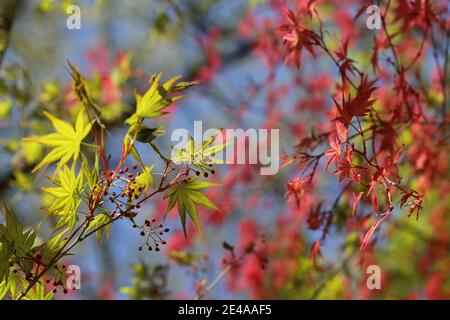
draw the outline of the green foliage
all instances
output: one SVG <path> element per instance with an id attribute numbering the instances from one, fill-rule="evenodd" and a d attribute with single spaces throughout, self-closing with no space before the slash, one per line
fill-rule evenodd
<path id="1" fill-rule="evenodd" d="M 0 225 L 0 299 L 4 297 L 9 291 L 12 297 L 15 297 L 16 291 L 16 287 L 19 286 L 23 279 L 16 276 L 12 271 L 12 266 L 19 261 L 29 269 L 30 264 L 25 264 L 24 258 L 32 249 L 35 242 L 36 234 L 33 230 L 24 231 L 21 223 L 13 212 L 9 208 L 5 206 L 4 211 L 6 219 L 6 225 Z"/>
<path id="2" fill-rule="evenodd" d="M 84 108 L 87 112 L 92 113 L 94 121 L 103 128 L 105 128 L 103 121 L 109 122 L 113 122 L 120 119 L 124 113 L 128 112 L 130 108 L 118 98 L 114 99 L 104 99 L 108 92 L 105 93 L 103 80 L 104 76 L 97 70 L 93 70 L 93 74 L 91 78 L 87 79 L 78 71 L 76 66 L 68 62 L 68 64 L 73 81 L 74 90 L 79 100 L 78 104 L 74 106 L 75 111 Z M 127 80 L 130 78 L 131 72 L 130 73 L 131 55 L 123 55 L 118 63 L 109 71 L 109 77 L 114 88 L 118 90 L 126 86 Z"/>
<path id="3" fill-rule="evenodd" d="M 188 215 L 200 233 L 201 233 L 197 205 L 201 205 L 212 209 L 220 211 L 218 207 L 214 204 L 202 193 L 198 190 L 213 186 L 219 186 L 217 184 L 206 182 L 197 181 L 197 179 L 193 177 L 185 183 L 181 183 L 176 185 L 165 194 L 165 198 L 169 197 L 169 203 L 166 211 L 166 215 L 177 205 L 178 211 L 183 229 L 186 236 L 186 217 Z"/>
<path id="4" fill-rule="evenodd" d="M 17 297 L 21 288 L 26 285 L 26 281 L 12 272 L 11 273 L 8 279 L 6 279 L 2 282 L 0 282 L 0 299 L 2 299 L 9 293 L 12 299 L 18 298 Z"/>
<path id="5" fill-rule="evenodd" d="M 131 117 L 126 120 L 126 123 L 130 125 L 134 125 L 139 123 L 140 119 L 149 118 L 155 118 L 168 113 L 163 110 L 166 108 L 172 103 L 180 99 L 184 98 L 184 96 L 175 96 L 172 94 L 183 90 L 197 83 L 195 82 L 181 82 L 177 84 L 174 83 L 182 77 L 180 76 L 175 76 L 160 86 L 159 83 L 162 75 L 161 73 L 151 77 L 150 81 L 150 87 L 143 97 L 136 93 L 135 95 L 136 99 L 136 112 Z"/>
<path id="6" fill-rule="evenodd" d="M 101 213 L 97 215 L 96 215 L 92 221 L 89 224 L 85 232 L 96 229 L 96 233 L 97 241 L 100 241 L 104 231 L 106 234 L 106 236 L 108 236 L 111 228 L 111 219 L 108 215 Z M 104 226 L 104 228 L 101 227 Z"/>
<path id="7" fill-rule="evenodd" d="M 43 261 L 47 263 L 48 263 L 52 260 L 56 253 L 58 253 L 65 244 L 64 240 L 63 242 L 63 237 L 69 232 L 69 228 L 66 228 L 58 233 L 46 242 L 43 246 L 42 254 L 43 256 Z"/>
<path id="8" fill-rule="evenodd" d="M 154 167 L 154 165 L 150 165 L 152 166 L 144 166 L 140 175 L 136 177 L 135 182 L 132 186 L 135 187 L 143 186 L 145 193 L 148 189 L 150 185 L 154 189 L 155 185 L 154 179 L 151 173 Z M 136 193 L 139 194 L 139 191 Z"/>
<path id="9" fill-rule="evenodd" d="M 26 300 L 49 300 L 53 299 L 54 295 L 53 291 L 51 290 L 50 289 L 47 293 L 45 286 L 43 282 L 38 282 L 35 287 L 34 287 L 30 290 L 28 292 L 24 297 L 23 299 Z"/>
<path id="10" fill-rule="evenodd" d="M 85 115 L 82 109 L 77 116 L 75 127 L 64 121 L 57 118 L 46 112 L 44 112 L 45 116 L 50 120 L 56 132 L 43 136 L 34 136 L 25 138 L 23 141 L 36 142 L 54 149 L 45 156 L 43 160 L 32 170 L 35 172 L 47 165 L 52 163 L 58 161 L 58 170 L 72 159 L 75 161 L 77 160 L 80 152 L 80 146 L 84 138 L 87 136 L 91 129 L 92 125 L 85 120 Z"/>
<path id="11" fill-rule="evenodd" d="M 65 166 L 56 170 L 57 178 L 50 178 L 50 179 L 56 187 L 49 187 L 43 188 L 43 191 L 53 196 L 54 200 L 49 208 L 51 212 L 64 217 L 59 224 L 58 222 L 57 228 L 68 223 L 70 228 L 73 228 L 76 222 L 76 211 L 81 203 L 81 198 L 80 196 L 84 189 L 84 181 L 82 172 L 75 174 L 75 169 Z"/>
<path id="12" fill-rule="evenodd" d="M 82 159 L 81 170 L 80 174 L 84 175 L 86 186 L 92 191 L 97 183 L 98 177 L 100 170 L 99 159 L 98 154 L 95 154 L 94 165 L 91 169 L 89 162 L 84 154 L 81 154 Z"/>
<path id="13" fill-rule="evenodd" d="M 75 120 L 73 125 L 56 115 L 64 91 L 55 83 L 45 83 L 38 100 L 45 108 L 44 114 L 54 128 L 54 132 L 48 133 L 43 121 L 37 119 L 29 128 L 38 135 L 16 140 L 12 139 L 2 142 L 10 153 L 15 153 L 12 163 L 33 167 L 32 174 L 51 164 L 55 164 L 47 178 L 51 184 L 40 189 L 44 208 L 52 215 L 57 216 L 59 220 L 50 219 L 51 232 L 50 239 L 33 248 L 37 231 L 26 231 L 11 211 L 5 207 L 6 225 L 0 225 L 0 299 L 8 295 L 13 299 L 53 299 L 53 293 L 46 290 L 42 280 L 54 278 L 58 261 L 71 254 L 71 250 L 85 238 L 95 234 L 98 241 L 110 232 L 112 223 L 119 220 L 131 221 L 136 228 L 134 219 L 142 205 L 150 196 L 167 191 L 166 196 L 170 198 L 168 212 L 177 204 L 183 227 L 186 234 L 186 219 L 188 215 L 200 231 L 197 205 L 219 210 L 200 190 L 217 184 L 197 181 L 185 174 L 183 184 L 176 181 L 188 169 L 188 165 L 179 166 L 163 156 L 155 143 L 155 139 L 165 134 L 163 127 L 152 128 L 144 125 L 145 119 L 158 117 L 166 113 L 165 109 L 172 103 L 184 97 L 178 94 L 196 82 L 178 82 L 179 75 L 160 85 L 161 73 L 150 78 L 150 89 L 142 96 L 136 94 L 136 112 L 125 122 L 131 126 L 122 140 L 122 150 L 116 167 L 112 167 L 104 141 L 104 135 L 109 133 L 109 122 L 102 122 L 105 118 L 102 104 L 95 103 L 102 89 L 95 87 L 96 80 L 89 81 L 68 61 L 69 71 L 73 80 L 73 88 L 79 102 L 71 108 Z M 166 295 L 166 291 L 159 291 L 165 282 L 164 268 L 159 266 L 151 269 L 136 269 L 136 279 L 151 279 L 148 286 L 124 289 L 130 296 L 159 298 Z M 163 173 L 154 173 L 155 164 L 144 163 L 135 146 L 136 142 L 146 143 L 166 165 Z M 33 177 L 24 170 L 14 170 L 14 186 L 24 191 L 35 191 Z M 203 143 L 200 153 L 210 156 L 226 146 L 212 146 L 213 138 Z M 111 76 L 119 84 L 128 78 L 119 69 L 129 67 L 129 60 L 124 59 L 123 65 Z M 130 155 L 139 162 L 130 170 L 127 164 Z M 91 154 L 80 148 L 82 144 L 91 147 L 95 152 Z M 52 149 L 42 158 L 44 147 Z M 177 176 L 173 179 L 168 175 L 177 170 Z M 120 115 L 111 115 L 110 120 L 117 120 Z M 162 176 L 156 187 L 155 176 Z M 96 132 L 87 143 L 90 131 Z M 6 116 L 11 111 L 4 106 Z M 154 190 L 148 194 L 149 187 Z M 117 107 L 123 112 L 122 106 Z M 201 168 L 207 168 L 205 163 Z"/>
<path id="14" fill-rule="evenodd" d="M 221 144 L 213 145 L 213 144 L 217 136 L 213 136 L 208 139 L 203 141 L 202 141 L 201 145 L 197 145 L 193 138 L 189 137 L 187 142 L 184 148 L 180 149 L 173 148 L 177 156 L 170 159 L 175 163 L 190 163 L 202 170 L 207 170 L 209 165 L 220 164 L 224 161 L 213 157 L 228 146 L 229 146 L 231 142 Z"/>
<path id="15" fill-rule="evenodd" d="M 70 71 L 71 76 L 73 80 L 73 84 L 74 90 L 79 100 L 82 104 L 86 110 L 95 112 L 94 113 L 97 121 L 100 125 L 101 121 L 98 119 L 98 115 L 101 111 L 94 100 L 92 96 L 91 91 L 88 85 L 88 81 L 85 78 L 78 70 L 76 66 L 67 61 Z"/>
<path id="16" fill-rule="evenodd" d="M 133 138 L 137 141 L 144 143 L 150 143 L 157 137 L 165 133 L 163 129 L 161 127 L 155 128 L 150 128 L 144 125 L 135 125 L 130 129 L 129 136 Z"/>

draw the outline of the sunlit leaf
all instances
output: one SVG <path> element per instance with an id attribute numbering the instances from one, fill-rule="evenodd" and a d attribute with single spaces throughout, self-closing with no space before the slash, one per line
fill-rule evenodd
<path id="1" fill-rule="evenodd" d="M 138 123 L 139 119 L 146 118 L 153 118 L 158 117 L 167 113 L 165 110 L 169 105 L 178 100 L 185 97 L 180 95 L 176 96 L 172 93 L 183 90 L 197 83 L 194 82 L 183 82 L 175 85 L 175 83 L 181 76 L 175 76 L 160 86 L 160 81 L 162 74 L 153 75 L 150 80 L 150 87 L 144 95 L 135 94 L 136 100 L 136 112 L 131 117 L 126 120 L 126 123 L 130 125 L 134 125 Z"/>
<path id="2" fill-rule="evenodd" d="M 47 165 L 52 163 L 58 161 L 58 169 L 65 165 L 72 159 L 75 161 L 77 160 L 80 152 L 80 146 L 83 140 L 91 130 L 92 125 L 86 121 L 84 112 L 82 109 L 77 116 L 75 127 L 64 121 L 57 118 L 46 112 L 44 114 L 51 122 L 56 132 L 43 136 L 35 136 L 24 138 L 24 141 L 36 142 L 49 147 L 53 148 L 53 150 L 45 156 L 42 160 L 32 171 L 35 172 Z"/>
<path id="3" fill-rule="evenodd" d="M 201 232 L 199 221 L 197 205 L 201 205 L 219 211 L 219 208 L 215 205 L 202 193 L 197 190 L 218 185 L 216 184 L 205 182 L 197 182 L 195 178 L 191 178 L 187 183 L 179 184 L 175 186 L 165 194 L 165 198 L 169 197 L 169 203 L 166 211 L 166 215 L 177 205 L 183 230 L 186 236 L 186 217 L 188 216 L 193 222 L 199 232 Z"/>
<path id="4" fill-rule="evenodd" d="M 65 166 L 57 170 L 57 176 L 59 177 L 51 180 L 57 187 L 49 187 L 43 188 L 43 191 L 55 197 L 55 198 L 49 209 L 52 212 L 61 216 L 74 215 L 81 202 L 80 194 L 82 193 L 84 188 L 83 177 L 82 171 L 76 174 L 74 168 L 70 169 L 69 167 Z"/>

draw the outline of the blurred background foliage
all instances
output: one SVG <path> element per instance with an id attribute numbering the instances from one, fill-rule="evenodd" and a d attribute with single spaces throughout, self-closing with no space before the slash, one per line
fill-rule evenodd
<path id="1" fill-rule="evenodd" d="M 41 223 L 40 236 L 44 237 L 56 220 L 44 210 L 48 201 L 40 190 L 45 183 L 45 172 L 31 176 L 31 170 L 46 152 L 39 144 L 20 141 L 23 136 L 48 133 L 50 128 L 43 111 L 65 119 L 75 118 L 80 106 L 72 87 L 65 60 L 76 63 L 87 78 L 94 100 L 99 103 L 103 120 L 114 127 L 106 144 L 119 150 L 124 121 L 134 111 L 134 91 L 142 92 L 151 74 L 164 71 L 166 79 L 180 73 L 185 81 L 200 79 L 202 84 L 189 92 L 190 97 L 175 105 L 170 115 L 159 122 L 169 133 L 176 128 L 192 129 L 194 120 L 202 120 L 204 128 L 261 128 L 269 122 L 268 116 L 280 117 L 281 151 L 290 152 L 297 143 L 295 122 L 302 118 L 303 132 L 312 130 L 323 117 L 310 109 L 298 115 L 293 106 L 308 89 L 285 90 L 296 78 L 295 72 L 279 61 L 273 75 L 268 72 L 267 57 L 260 58 L 255 45 L 261 26 L 243 26 L 244 19 L 251 11 L 255 16 L 270 19 L 277 15 L 268 1 L 195 0 L 190 1 L 106 0 L 99 1 L 3 0 L 1 5 L 4 9 L 9 4 L 15 8 L 0 12 L 10 18 L 12 27 L 0 30 L 0 142 L 2 149 L 0 159 L 0 199 L 12 205 L 24 224 L 33 227 Z M 250 218 L 256 220 L 266 239 L 279 239 L 277 247 L 267 253 L 270 267 L 266 270 L 257 265 L 243 271 L 250 280 L 241 287 L 233 272 L 208 292 L 208 298 L 230 298 L 263 297 L 296 299 L 397 298 L 441 296 L 441 283 L 450 291 L 448 242 L 441 247 L 433 231 L 437 223 L 448 235 L 450 200 L 440 198 L 438 190 L 430 192 L 419 222 L 400 213 L 393 223 L 388 224 L 372 256 L 358 255 L 359 233 L 342 231 L 339 226 L 351 214 L 348 210 L 349 199 L 344 196 L 336 208 L 336 224 L 322 251 L 320 262 L 316 265 L 310 257 L 310 243 L 317 233 L 308 230 L 304 223 L 291 226 L 283 225 L 282 212 L 286 211 L 285 185 L 294 171 L 282 169 L 277 176 L 269 178 L 258 176 L 257 170 L 229 168 L 222 166 L 215 181 L 224 183 L 224 190 L 214 194 L 226 214 L 202 212 L 208 224 L 203 238 L 183 239 L 177 219 L 168 219 L 173 235 L 168 239 L 169 249 L 163 253 L 137 252 L 139 236 L 126 226 L 114 225 L 108 241 L 83 243 L 69 263 L 80 265 L 82 272 L 82 290 L 68 297 L 154 299 L 194 297 L 205 288 L 205 279 L 212 280 L 222 271 L 223 241 L 238 245 L 246 233 L 254 235 L 243 222 Z M 365 267 L 374 258 L 383 270 L 383 291 L 365 292 Z M 66 7 L 75 3 L 81 7 L 81 30 L 66 29 Z M 313 65 L 304 65 L 303 77 L 326 72 L 337 75 L 327 60 L 318 58 Z M 369 68 L 371 37 L 361 37 L 360 49 L 351 53 L 356 60 Z M 338 190 L 335 179 L 325 174 L 316 193 L 325 198 Z M 162 216 L 163 200 L 146 206 L 147 217 Z M 336 4 L 326 2 L 320 10 L 324 17 L 332 17 Z M 168 135 L 159 139 L 165 153 L 169 152 L 170 143 Z M 438 255 L 440 262 L 427 265 L 428 255 Z M 253 292 L 251 279 L 259 283 L 260 292 Z M 238 183 L 227 189 L 234 175 L 239 176 Z M 143 150 L 141 154 L 151 163 L 155 159 Z M 270 42 L 261 50 L 277 50 Z M 268 112 L 267 104 L 272 104 L 278 111 Z M 330 36 L 330 48 L 338 45 Z M 112 163 L 117 161 L 119 154 L 112 154 Z M 325 19 L 330 30 L 334 21 Z"/>

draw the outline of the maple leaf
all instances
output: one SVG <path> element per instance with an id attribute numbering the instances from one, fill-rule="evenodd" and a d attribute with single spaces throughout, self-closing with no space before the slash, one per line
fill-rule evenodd
<path id="1" fill-rule="evenodd" d="M 369 230 L 367 232 L 363 238 L 361 242 L 360 250 L 365 250 L 369 244 L 370 241 L 374 233 L 380 224 L 390 216 L 391 212 L 392 211 L 387 211 L 381 215 L 383 217 L 380 219 L 376 220 Z"/>
<path id="2" fill-rule="evenodd" d="M 4 203 L 4 210 L 3 212 L 6 219 L 6 224 L 0 224 L 0 299 L 6 294 L 2 287 L 3 286 L 8 284 L 3 281 L 8 281 L 11 277 L 15 277 L 16 272 L 12 272 L 12 269 L 9 263 L 15 257 L 22 257 L 27 255 L 31 250 L 35 242 L 36 236 L 36 232 L 31 230 L 25 231 L 23 225 L 13 211 Z"/>
<path id="3" fill-rule="evenodd" d="M 138 176 L 135 179 L 134 183 L 132 183 L 132 186 L 136 189 L 135 194 L 138 195 L 140 194 L 139 187 L 144 188 L 142 189 L 145 193 L 148 190 L 149 186 L 155 187 L 155 184 L 154 179 L 152 173 L 151 173 L 155 165 L 153 164 L 150 166 L 144 166 L 142 169 L 142 173 Z"/>
<path id="4" fill-rule="evenodd" d="M 150 143 L 155 139 L 165 133 L 163 127 L 151 128 L 148 127 L 144 125 L 134 125 L 130 130 L 128 134 L 130 138 L 132 138 L 142 143 Z"/>
<path id="5" fill-rule="evenodd" d="M 316 230 L 320 228 L 324 221 L 325 216 L 325 212 L 322 211 L 322 202 L 317 205 L 318 206 L 312 207 L 311 208 L 310 212 L 308 215 L 307 220 L 308 228 L 311 230 Z"/>
<path id="6" fill-rule="evenodd" d="M 402 208 L 408 200 L 413 194 L 413 192 L 411 191 L 404 193 L 400 200 L 400 207 Z"/>
<path id="7" fill-rule="evenodd" d="M 146 118 L 154 118 L 168 113 L 165 110 L 169 105 L 176 101 L 185 97 L 181 95 L 175 97 L 173 93 L 181 91 L 193 85 L 197 84 L 197 82 L 182 82 L 175 84 L 182 76 L 177 76 L 173 77 L 163 84 L 159 84 L 162 74 L 160 73 L 152 76 L 150 80 L 150 87 L 144 95 L 135 94 L 136 100 L 136 112 L 124 122 L 130 125 L 135 125 L 139 119 Z"/>
<path id="8" fill-rule="evenodd" d="M 341 73 L 344 77 L 345 79 L 345 75 L 349 72 L 353 74 L 355 73 L 355 68 L 354 66 L 355 60 L 348 58 L 348 46 L 349 38 L 347 38 L 345 42 L 341 43 L 339 49 L 335 51 L 335 53 L 338 57 L 338 61 L 340 64 L 339 68 Z"/>
<path id="9" fill-rule="evenodd" d="M 185 145 L 182 149 L 173 148 L 173 152 L 176 156 L 172 157 L 171 159 L 173 162 L 178 164 L 183 163 L 189 163 L 195 166 L 204 171 L 210 171 L 209 166 L 215 164 L 222 164 L 225 162 L 222 160 L 214 157 L 216 154 L 224 149 L 232 143 L 232 141 L 227 142 L 222 144 L 213 144 L 217 136 L 211 136 L 208 140 L 203 140 L 201 144 L 197 145 L 193 138 L 189 136 L 189 137 Z"/>
<path id="10" fill-rule="evenodd" d="M 41 161 L 32 171 L 33 173 L 39 170 L 45 166 L 54 162 L 58 161 L 57 169 L 59 169 L 66 164 L 72 159 L 75 161 L 77 160 L 80 152 L 80 146 L 83 140 L 91 130 L 92 124 L 85 121 L 85 115 L 82 108 L 77 117 L 75 127 L 64 121 L 55 117 L 47 112 L 43 113 L 51 122 L 56 132 L 41 136 L 33 136 L 22 139 L 25 141 L 38 143 L 53 148 L 53 150 L 44 157 Z"/>
<path id="11" fill-rule="evenodd" d="M 81 202 L 80 194 L 84 191 L 83 175 L 81 171 L 76 175 L 74 168 L 69 169 L 69 166 L 65 166 L 57 171 L 58 178 L 51 178 L 51 181 L 57 186 L 43 188 L 43 191 L 51 195 L 55 198 L 48 210 L 64 217 L 59 223 L 60 226 L 68 223 L 71 229 L 76 221 L 76 211 Z"/>
<path id="12" fill-rule="evenodd" d="M 308 188 L 309 184 L 305 179 L 296 178 L 292 178 L 287 184 L 285 197 L 286 197 L 290 200 L 295 200 L 296 208 L 300 208 L 301 201 L 303 198 Z"/>
<path id="13" fill-rule="evenodd" d="M 45 283 L 44 284 L 42 280 L 36 284 L 23 298 L 23 300 L 52 300 L 54 296 L 54 294 L 53 290 L 50 290 L 46 288 Z"/>
<path id="14" fill-rule="evenodd" d="M 220 209 L 206 197 L 203 193 L 198 190 L 213 186 L 219 186 L 219 184 L 197 181 L 196 177 L 193 177 L 185 183 L 177 184 L 165 194 L 164 198 L 169 198 L 169 203 L 165 215 L 167 215 L 175 206 L 177 203 L 178 211 L 185 236 L 186 236 L 186 219 L 188 215 L 193 222 L 199 232 L 201 233 L 197 205 L 201 205 L 215 210 L 220 211 Z"/>
<path id="15" fill-rule="evenodd" d="M 402 209 L 405 205 L 409 207 L 409 212 L 408 217 L 412 215 L 413 214 L 416 209 L 417 211 L 417 216 L 416 216 L 418 219 L 419 212 L 422 207 L 423 200 L 421 196 L 419 195 L 414 191 L 409 191 L 404 193 L 400 200 L 400 206 Z M 413 198 L 410 202 L 406 203 L 411 197 Z"/>
<path id="16" fill-rule="evenodd" d="M 346 177 L 354 181 L 359 181 L 359 177 L 356 172 L 351 162 L 352 153 L 350 148 L 347 145 L 345 151 L 345 156 L 342 158 L 337 159 L 337 164 L 336 169 L 333 173 L 333 175 L 339 175 L 339 182 L 343 181 Z"/>
<path id="17" fill-rule="evenodd" d="M 356 210 L 359 204 L 361 198 L 364 193 L 365 192 L 359 192 L 357 196 L 353 191 L 352 195 L 353 199 L 352 214 L 352 216 L 356 216 Z"/>
<path id="18" fill-rule="evenodd" d="M 89 232 L 91 230 L 97 229 L 96 234 L 97 241 L 100 242 L 101 239 L 104 232 L 108 238 L 111 228 L 111 217 L 106 214 L 102 213 L 99 213 L 90 221 L 89 225 L 86 229 L 85 232 Z M 101 227 L 104 226 L 104 228 Z"/>
<path id="19" fill-rule="evenodd" d="M 328 169 L 332 162 L 340 160 L 341 156 L 340 157 L 341 151 L 340 142 L 337 136 L 338 135 L 331 134 L 329 137 L 330 148 L 326 151 L 325 150 L 325 155 L 329 157 L 329 159 L 326 165 L 326 171 L 328 171 Z"/>
<path id="20" fill-rule="evenodd" d="M 341 122 L 337 121 L 335 123 L 336 129 L 336 133 L 338 138 L 341 143 L 347 141 L 348 137 L 348 131 L 349 129 L 344 126 Z"/>
<path id="21" fill-rule="evenodd" d="M 285 61 L 293 63 L 299 68 L 301 64 L 301 57 L 302 49 L 304 48 L 313 56 L 315 56 L 313 46 L 318 44 L 319 42 L 318 36 L 312 31 L 304 27 L 301 23 L 301 13 L 296 14 L 286 6 L 282 6 L 283 15 L 287 22 L 279 27 L 279 29 L 283 34 L 282 38 L 286 46 Z"/>
<path id="22" fill-rule="evenodd" d="M 69 72 L 72 78 L 74 91 L 78 98 L 88 110 L 93 110 L 96 116 L 98 121 L 98 115 L 102 112 L 92 97 L 87 81 L 84 76 L 80 73 L 75 65 L 71 64 L 69 60 L 66 61 L 69 68 Z"/>
<path id="23" fill-rule="evenodd" d="M 366 115 L 370 110 L 370 108 L 376 100 L 371 98 L 372 93 L 378 88 L 373 85 L 377 80 L 369 81 L 363 76 L 360 84 L 358 88 L 356 96 L 352 98 L 349 93 L 348 99 L 343 98 L 343 104 L 341 107 L 333 97 L 335 103 L 339 113 L 338 120 L 347 127 L 349 126 L 353 118 Z"/>
<path id="24" fill-rule="evenodd" d="M 394 9 L 395 13 L 394 23 L 400 21 L 402 22 L 401 29 L 402 31 L 411 29 L 414 27 L 418 27 L 424 29 L 431 24 L 432 20 L 436 19 L 436 17 L 432 11 L 432 2 L 429 0 L 400 0 L 396 8 Z"/>
<path id="25" fill-rule="evenodd" d="M 379 53 L 381 52 L 389 46 L 385 33 L 381 33 L 376 36 L 373 37 L 373 49 L 370 61 L 372 65 L 373 69 L 374 72 L 378 72 L 380 68 L 379 67 Z"/>
<path id="26" fill-rule="evenodd" d="M 367 193 L 367 197 L 372 191 L 372 205 L 375 212 L 378 211 L 378 207 L 377 188 L 377 183 L 381 183 L 383 179 L 379 179 L 384 175 L 384 169 L 380 167 L 372 176 L 372 182 L 371 180 Z"/>

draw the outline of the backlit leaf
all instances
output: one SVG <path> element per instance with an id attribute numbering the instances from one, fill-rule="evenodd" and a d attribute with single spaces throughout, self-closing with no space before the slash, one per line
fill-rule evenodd
<path id="1" fill-rule="evenodd" d="M 191 219 L 199 232 L 201 232 L 199 221 L 197 205 L 205 206 L 215 210 L 219 210 L 205 195 L 197 190 L 218 185 L 216 184 L 205 182 L 197 182 L 195 178 L 191 178 L 187 183 L 179 184 L 175 186 L 166 193 L 165 198 L 169 197 L 169 202 L 166 211 L 166 215 L 177 205 L 183 230 L 186 236 L 186 221 L 187 215 Z"/>
<path id="2" fill-rule="evenodd" d="M 47 165 L 52 163 L 58 161 L 58 169 L 65 165 L 72 159 L 75 161 L 77 160 L 80 152 L 80 144 L 90 131 L 92 126 L 89 122 L 86 121 L 84 112 L 82 108 L 77 117 L 75 127 L 64 121 L 57 118 L 46 112 L 44 114 L 51 122 L 56 132 L 41 136 L 33 136 L 24 138 L 24 141 L 34 142 L 53 148 L 53 150 L 47 154 L 33 170 L 35 172 Z"/>

